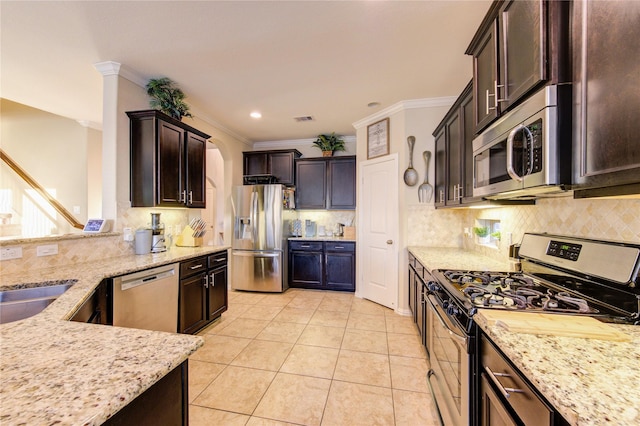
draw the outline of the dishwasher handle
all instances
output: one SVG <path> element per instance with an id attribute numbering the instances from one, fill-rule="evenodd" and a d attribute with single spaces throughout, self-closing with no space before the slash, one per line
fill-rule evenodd
<path id="1" fill-rule="evenodd" d="M 133 277 L 128 280 L 125 276 L 121 283 L 121 290 L 124 291 L 138 287 L 142 285 L 146 285 L 157 281 L 163 279 L 174 276 L 176 272 L 174 268 L 166 270 L 153 270 L 147 275 L 140 277 Z"/>

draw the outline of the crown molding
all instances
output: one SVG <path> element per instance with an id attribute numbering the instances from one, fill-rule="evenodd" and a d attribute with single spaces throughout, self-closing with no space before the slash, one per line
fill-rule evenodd
<path id="1" fill-rule="evenodd" d="M 147 82 L 143 76 L 136 72 L 117 62 L 113 61 L 106 61 L 102 62 L 94 63 L 94 68 L 98 71 L 104 76 L 117 75 L 126 79 L 144 88 Z"/>
<path id="2" fill-rule="evenodd" d="M 96 130 L 102 131 L 102 127 L 101 123 L 97 123 L 92 121 L 86 120 L 76 120 L 77 123 L 81 126 L 85 128 L 90 128 Z"/>
<path id="3" fill-rule="evenodd" d="M 428 108 L 441 107 L 450 107 L 458 98 L 454 96 L 449 97 L 427 98 L 401 101 L 371 115 L 355 122 L 351 124 L 354 128 L 359 129 L 371 123 L 408 109 Z"/>
<path id="4" fill-rule="evenodd" d="M 278 140 L 271 141 L 267 141 L 255 142 L 253 145 L 253 149 L 256 150 L 272 148 L 274 146 L 291 148 L 295 148 L 304 145 L 311 145 L 317 138 L 309 138 L 307 139 Z M 343 140 L 347 143 L 356 142 L 356 136 L 351 135 L 349 136 L 341 136 Z"/>
<path id="5" fill-rule="evenodd" d="M 94 63 L 94 68 L 104 76 L 117 75 L 126 79 L 143 88 L 146 88 L 147 80 L 140 74 L 115 61 L 105 61 L 103 62 Z M 214 120 L 201 110 L 191 107 L 194 116 L 197 116 L 200 120 L 204 121 L 214 127 L 218 130 L 238 140 L 247 145 L 251 146 L 251 141 L 222 125 L 218 121 Z"/>

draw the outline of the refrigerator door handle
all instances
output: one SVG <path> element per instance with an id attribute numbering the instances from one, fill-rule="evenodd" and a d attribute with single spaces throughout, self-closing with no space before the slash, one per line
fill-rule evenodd
<path id="1" fill-rule="evenodd" d="M 252 233 L 254 245 L 255 246 L 258 234 L 258 193 L 254 190 L 252 193 L 251 219 L 252 221 Z"/>

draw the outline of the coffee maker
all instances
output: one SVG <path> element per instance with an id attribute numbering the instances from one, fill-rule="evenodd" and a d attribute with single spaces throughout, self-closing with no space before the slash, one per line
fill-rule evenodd
<path id="1" fill-rule="evenodd" d="M 164 224 L 160 222 L 160 213 L 151 213 L 151 228 L 152 232 L 151 251 L 153 253 L 158 253 L 166 251 L 167 249 L 165 242 L 164 228 Z"/>

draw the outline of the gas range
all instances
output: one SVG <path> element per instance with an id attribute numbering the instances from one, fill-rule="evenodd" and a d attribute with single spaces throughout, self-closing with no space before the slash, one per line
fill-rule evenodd
<path id="1" fill-rule="evenodd" d="M 587 315 L 604 321 L 640 325 L 640 244 L 613 242 L 555 235 L 526 233 L 523 238 L 519 252 L 521 260 L 522 272 L 505 272 L 437 269 L 431 271 L 432 279 L 422 291 L 421 298 L 425 307 L 426 346 L 431 368 L 426 377 L 442 424 L 475 424 L 480 385 L 478 363 L 480 332 L 472 317 L 478 309 L 501 309 L 516 312 L 542 312 L 560 315 Z"/>
<path id="2" fill-rule="evenodd" d="M 470 319 L 478 308 L 593 316 L 603 321 L 640 324 L 640 245 L 543 234 L 525 234 L 520 249 L 522 272 L 499 272 L 452 270 L 432 270 L 435 281 L 429 284 L 429 291 L 435 295 L 448 315 L 456 319 L 464 328 L 468 328 Z"/>

